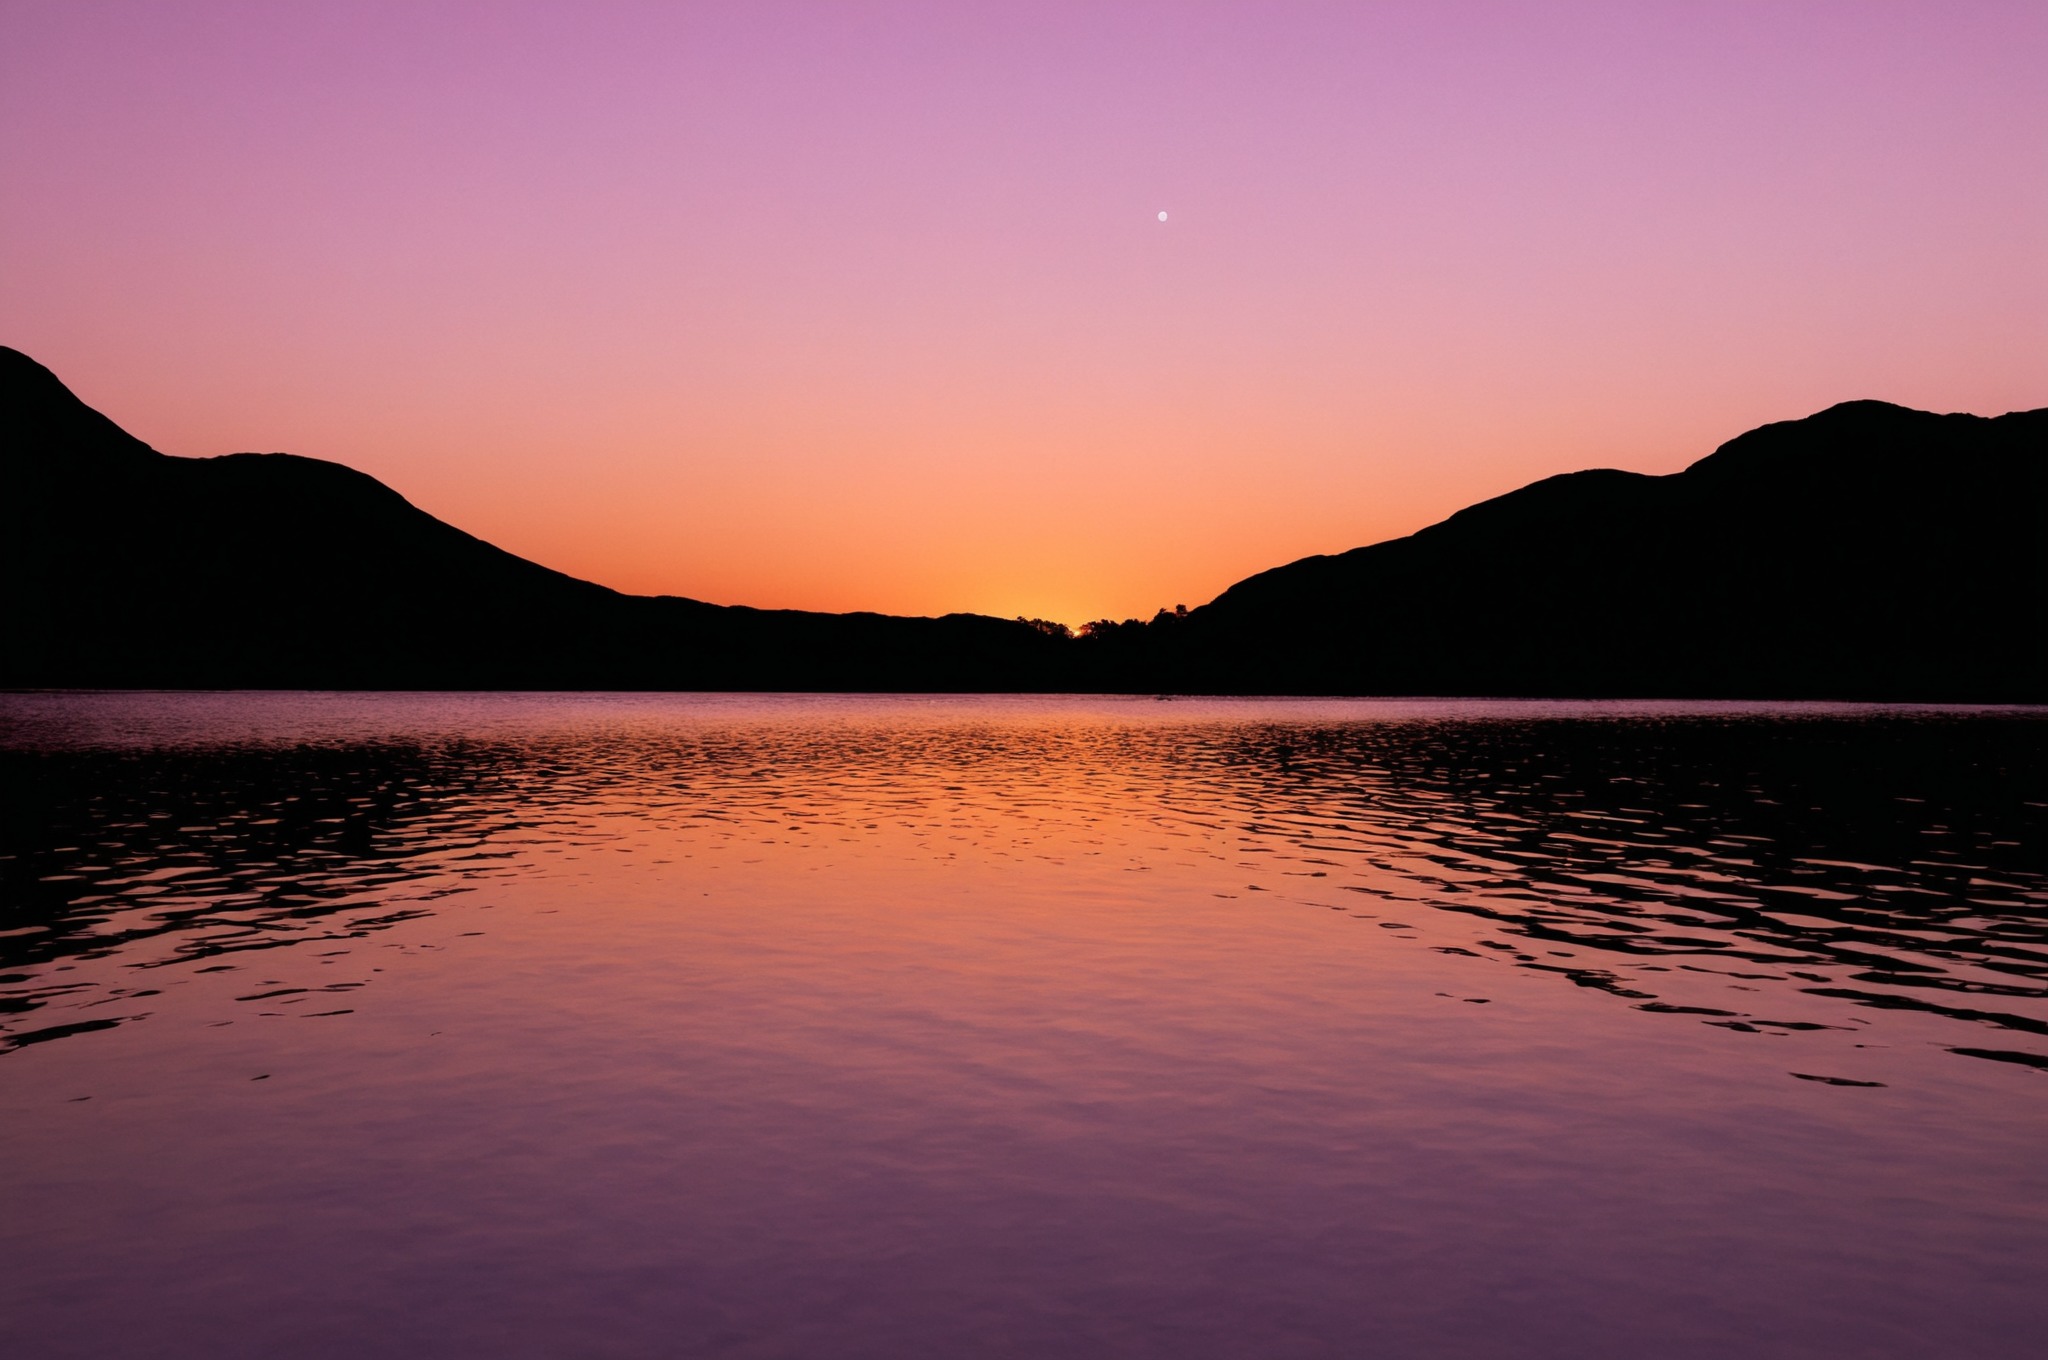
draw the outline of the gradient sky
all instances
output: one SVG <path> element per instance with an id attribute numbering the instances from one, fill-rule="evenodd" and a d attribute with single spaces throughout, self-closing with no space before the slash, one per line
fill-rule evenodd
<path id="1" fill-rule="evenodd" d="M 1251 571 L 1400 534 L 1543 475 L 1597 464 L 1671 472 L 1744 429 L 1861 396 L 1984 414 L 2048 403 L 2048 3 L 2000 3 L 1054 3 L 126 3 L 0 0 L 0 339 L 51 365 L 81 396 L 166 453 L 287 450 L 362 467 L 433 513 L 528 557 L 621 588 L 767 606 L 1117 618 L 1206 599 Z"/>

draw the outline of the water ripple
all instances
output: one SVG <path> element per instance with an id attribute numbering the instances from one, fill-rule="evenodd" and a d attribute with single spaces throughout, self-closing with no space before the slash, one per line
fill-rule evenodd
<path id="1" fill-rule="evenodd" d="M 159 969 L 208 971 L 251 954 L 355 941 L 430 917 L 438 900 L 506 877 L 594 871 L 590 855 L 651 856 L 650 829 L 673 844 L 754 842 L 763 856 L 869 851 L 898 836 L 922 853 L 1051 874 L 1078 857 L 1117 855 L 1131 870 L 1194 866 L 1215 896 L 1332 909 L 1330 929 L 1376 928 L 1473 970 L 1514 966 L 1609 995 L 1649 1016 L 1686 1017 L 1740 1034 L 1841 1029 L 1866 1042 L 1892 1016 L 1939 1024 L 1953 1053 L 2034 1071 L 2048 1058 L 2048 722 L 2036 713 L 1711 706 L 1515 705 L 607 697 L 12 695 L 0 700 L 0 1052 L 147 1018 Z M 345 997 L 370 980 L 312 988 L 292 976 L 239 1001 Z"/>

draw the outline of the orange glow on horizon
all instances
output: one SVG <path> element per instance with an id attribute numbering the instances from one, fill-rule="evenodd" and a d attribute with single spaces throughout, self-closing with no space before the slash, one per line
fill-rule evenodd
<path id="1" fill-rule="evenodd" d="M 1212 6 L 838 7 L 601 6 L 586 13 L 512 0 L 345 19 L 204 1 L 103 20 L 90 7 L 40 6 L 14 17 L 0 63 L 11 210 L 0 217 L 0 258 L 36 262 L 0 280 L 6 336 L 132 433 L 174 455 L 279 449 L 356 466 L 448 522 L 524 557 L 619 589 L 765 607 L 1096 619 L 1202 603 L 1252 572 L 1401 535 L 1544 476 L 1595 466 L 1674 472 L 1742 431 L 1860 397 L 1983 415 L 2048 404 L 2048 81 L 2048 8 L 1993 6 L 1966 19 L 1898 6 L 1844 25 L 1829 6 L 1775 7 L 1768 16 L 1607 2 L 1510 12 L 1412 4 L 1251 9 Z"/>

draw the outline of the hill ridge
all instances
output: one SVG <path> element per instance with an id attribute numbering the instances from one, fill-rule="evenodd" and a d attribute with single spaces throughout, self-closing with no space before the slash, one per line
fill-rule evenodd
<path id="1" fill-rule="evenodd" d="M 278 452 L 185 459 L 160 453 L 84 403 L 50 371 L 18 350 L 0 348 L 0 593 L 10 613 L 0 684 L 11 686 L 1049 690 L 2048 700 L 2048 409 L 1987 416 L 1931 413 L 1864 398 L 1741 433 L 1677 472 L 1655 475 L 1596 468 L 1558 474 L 1464 508 L 1410 535 L 1285 563 L 1242 579 L 1196 610 L 1058 637 L 1025 623 L 960 612 L 929 618 L 766 609 L 618 592 L 517 556 L 422 511 L 394 488 L 345 464 Z"/>

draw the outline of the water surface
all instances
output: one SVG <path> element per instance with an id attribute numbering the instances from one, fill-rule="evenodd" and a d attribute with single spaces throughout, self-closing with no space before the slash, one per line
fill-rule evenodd
<path id="1" fill-rule="evenodd" d="M 899 1355 L 2024 1356 L 2048 1323 L 2048 722 L 2037 712 L 1795 706 L 752 696 L 0 695 L 0 1264 L 13 1355 Z"/>

